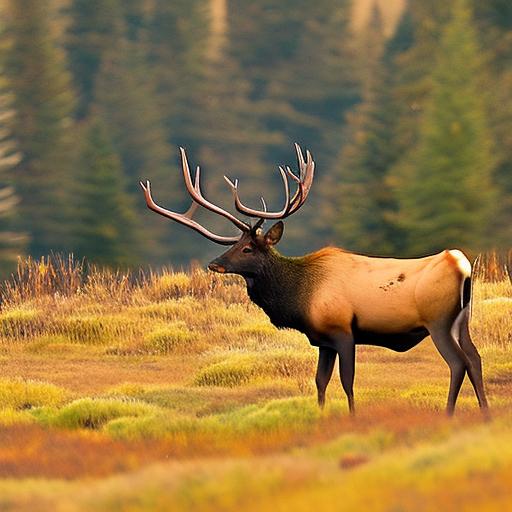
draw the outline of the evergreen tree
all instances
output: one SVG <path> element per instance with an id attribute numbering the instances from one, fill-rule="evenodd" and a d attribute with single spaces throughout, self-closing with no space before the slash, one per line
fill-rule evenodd
<path id="1" fill-rule="evenodd" d="M 73 0 L 67 11 L 70 21 L 66 36 L 66 48 L 69 56 L 70 68 L 79 97 L 77 104 L 76 115 L 79 119 L 85 118 L 94 99 L 96 81 L 104 55 L 116 42 L 118 36 L 116 27 L 121 23 L 122 11 L 119 0 Z"/>
<path id="2" fill-rule="evenodd" d="M 121 162 L 108 139 L 106 127 L 98 120 L 93 119 L 85 129 L 83 148 L 80 163 L 80 173 L 76 185 L 76 209 L 80 222 L 75 233 L 76 251 L 78 255 L 98 264 L 112 266 L 133 264 L 140 262 L 140 256 L 134 239 L 135 227 L 134 208 L 130 197 L 125 191 L 125 183 Z"/>
<path id="3" fill-rule="evenodd" d="M 175 204 L 174 200 L 178 195 L 178 185 L 181 181 L 180 175 L 170 164 L 172 151 L 166 139 L 163 115 L 156 100 L 155 87 L 151 80 L 143 54 L 137 43 L 129 41 L 124 35 L 124 27 L 120 27 L 120 32 L 113 46 L 105 53 L 95 86 L 95 103 L 98 113 L 107 127 L 116 151 L 120 156 L 128 190 L 134 201 L 135 213 L 140 220 L 138 232 L 141 247 L 146 247 L 145 260 L 155 262 L 162 262 L 164 257 L 172 256 L 174 260 L 183 258 L 180 243 L 172 246 L 168 243 L 170 225 L 165 219 L 153 220 L 142 227 L 142 219 L 147 218 L 148 212 L 138 184 L 141 179 L 150 179 L 156 186 L 162 188 L 158 192 L 158 200 L 164 204 Z"/>
<path id="4" fill-rule="evenodd" d="M 21 158 L 21 154 L 17 150 L 16 143 L 11 134 L 11 125 L 15 114 L 11 106 L 12 96 L 0 83 L 0 270 L 0 275 L 5 276 L 14 266 L 17 258 L 23 250 L 26 241 L 24 234 L 15 232 L 15 217 L 18 201 L 13 186 L 15 169 Z"/>
<path id="5" fill-rule="evenodd" d="M 148 29 L 148 57 L 156 89 L 160 110 L 165 113 L 165 126 L 168 140 L 172 147 L 182 146 L 193 152 L 199 149 L 198 142 L 200 138 L 197 132 L 200 115 L 197 109 L 204 91 L 202 81 L 204 77 L 204 68 L 207 62 L 210 18 L 209 13 L 209 0 L 175 0 L 171 2 L 164 0 L 155 0 L 153 7 L 149 14 Z"/>
<path id="6" fill-rule="evenodd" d="M 72 175 L 72 150 L 69 137 L 72 126 L 71 114 L 74 107 L 74 98 L 69 75 L 66 71 L 64 54 L 60 51 L 49 22 L 50 14 L 43 3 L 36 0 L 13 0 L 8 2 L 5 59 L 6 84 L 14 94 L 13 107 L 16 113 L 12 123 L 12 132 L 23 158 L 16 167 L 16 189 L 20 199 L 18 230 L 29 235 L 29 253 L 38 256 L 54 251 L 69 249 L 70 213 L 68 209 L 67 195 Z"/>
<path id="7" fill-rule="evenodd" d="M 410 106 L 416 104 L 417 88 L 410 85 L 418 79 L 406 75 L 410 68 L 410 63 L 402 70 L 402 61 L 413 51 L 416 40 L 419 22 L 416 17 L 417 13 L 410 7 L 406 9 L 392 37 L 386 41 L 384 36 L 379 7 L 375 4 L 367 26 L 360 36 L 356 55 L 362 84 L 362 102 L 348 115 L 345 131 L 347 142 L 341 151 L 339 168 L 332 174 L 329 200 L 332 210 L 329 215 L 334 221 L 338 243 L 350 249 L 370 254 L 395 255 L 404 251 L 403 232 L 392 219 L 398 206 L 388 179 L 389 171 L 408 149 L 415 124 L 410 117 L 418 115 Z"/>
<path id="8" fill-rule="evenodd" d="M 232 52 L 231 29 L 226 20 L 213 19 L 224 12 L 220 3 L 209 0 L 196 0 L 192 2 L 156 2 L 150 27 L 150 62 L 157 78 L 162 108 L 167 114 L 167 129 L 168 139 L 173 147 L 185 146 L 191 165 L 201 164 L 204 190 L 211 200 L 232 206 L 232 197 L 221 174 L 240 177 L 244 198 L 250 203 L 259 202 L 258 194 L 264 193 L 269 200 L 277 194 L 262 184 L 262 177 L 267 176 L 272 184 L 273 171 L 264 161 L 264 149 L 282 140 L 262 126 L 259 105 L 250 99 L 250 85 Z M 173 225 L 171 229 L 185 255 L 200 254 L 204 257 L 218 251 L 215 247 L 194 235 L 185 234 L 183 228 Z M 184 210 L 189 206 L 190 199 L 185 191 L 180 171 L 176 170 L 174 177 L 174 189 L 180 191 L 180 200 L 169 201 L 173 208 Z M 200 210 L 197 214 L 199 218 L 208 216 L 205 221 L 220 232 L 229 232 L 233 227 L 224 220 Z M 164 182 L 165 186 L 171 181 L 169 176 Z M 221 26 L 223 31 L 212 29 Z"/>
<path id="9" fill-rule="evenodd" d="M 457 0 L 453 7 L 452 16 L 442 32 L 432 79 L 430 97 L 424 112 L 417 149 L 395 172 L 394 177 L 400 208 L 397 220 L 405 229 L 408 235 L 408 248 L 411 253 L 419 254 L 453 246 L 479 248 L 485 246 L 494 196 L 491 181 L 491 175 L 494 164 L 491 148 L 491 137 L 487 124 L 486 110 L 480 79 L 484 72 L 481 55 L 467 0 Z"/>
<path id="10" fill-rule="evenodd" d="M 395 248 L 392 242 L 396 235 L 395 227 L 389 224 L 388 216 L 392 201 L 391 192 L 386 182 L 386 174 L 390 159 L 389 153 L 392 148 L 392 117 L 386 109 L 390 109 L 391 101 L 389 94 L 390 84 L 389 69 L 385 69 L 383 63 L 383 51 L 385 41 L 380 10 L 375 3 L 368 25 L 361 35 L 358 56 L 361 63 L 362 103 L 347 116 L 347 137 L 349 141 L 342 150 L 340 160 L 340 170 L 334 175 L 337 185 L 331 187 L 332 195 L 330 203 L 336 208 L 336 228 L 339 239 L 343 245 L 353 250 L 374 254 L 389 254 L 394 252 Z"/>
<path id="11" fill-rule="evenodd" d="M 496 168 L 495 173 L 495 181 L 499 191 L 498 211 L 494 220 L 494 225 L 496 229 L 496 236 L 493 242 L 495 246 L 504 249 L 510 249 L 512 237 L 512 132 L 511 128 L 512 124 L 512 3 L 505 0 L 490 0 L 486 2 L 474 1 L 476 18 L 479 22 L 480 30 L 479 32 L 484 39 L 484 43 L 491 68 L 491 73 L 486 83 L 489 99 L 489 109 L 495 145 Z"/>
<path id="12" fill-rule="evenodd" d="M 138 183 L 142 179 L 149 179 L 163 187 L 163 193 L 158 194 L 159 201 L 166 203 L 176 196 L 176 183 L 179 176 L 170 165 L 171 151 L 166 139 L 162 110 L 158 104 L 155 92 L 156 85 L 152 80 L 147 61 L 143 13 L 144 1 L 120 2 L 116 0 L 95 0 L 91 3 L 80 0 L 74 0 L 70 7 L 71 21 L 68 31 L 68 50 L 72 61 L 75 81 L 82 94 L 78 116 L 87 116 L 92 112 L 103 121 L 116 152 L 120 156 L 128 193 L 133 197 L 132 205 L 138 221 L 131 226 L 137 231 L 133 241 L 143 251 L 145 261 L 161 262 L 170 254 L 175 258 L 183 257 L 180 243 L 172 246 L 168 242 L 169 226 L 164 220 L 154 219 L 142 228 L 143 220 L 148 214 Z"/>
<path id="13" fill-rule="evenodd" d="M 253 2 L 247 0 L 233 4 L 230 11 L 235 56 L 253 87 L 249 98 L 258 102 L 263 124 L 267 129 L 282 134 L 283 144 L 268 149 L 266 159 L 270 167 L 290 160 L 290 143 L 297 142 L 311 150 L 317 165 L 317 178 L 307 206 L 322 214 L 300 218 L 306 208 L 287 222 L 287 236 L 283 242 L 286 250 L 300 252 L 325 241 L 331 235 L 330 224 L 322 213 L 330 185 L 323 180 L 338 167 L 337 157 L 343 142 L 342 128 L 345 114 L 358 100 L 357 80 L 354 70 L 354 55 L 350 27 L 351 3 L 347 1 L 322 0 L 318 2 L 296 1 L 275 2 L 268 0 Z"/>

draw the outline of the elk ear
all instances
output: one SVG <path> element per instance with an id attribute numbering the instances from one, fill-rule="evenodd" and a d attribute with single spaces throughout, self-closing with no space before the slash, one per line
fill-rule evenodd
<path id="1" fill-rule="evenodd" d="M 278 221 L 265 233 L 264 238 L 265 242 L 268 246 L 272 246 L 277 244 L 280 240 L 282 236 L 284 229 L 284 224 L 282 221 Z"/>

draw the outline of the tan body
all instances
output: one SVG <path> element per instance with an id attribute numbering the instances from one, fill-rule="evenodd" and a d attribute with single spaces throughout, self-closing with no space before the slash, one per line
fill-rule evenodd
<path id="1" fill-rule="evenodd" d="M 460 311 L 460 302 L 461 283 L 468 276 L 459 260 L 449 251 L 423 258 L 409 259 L 377 258 L 348 253 L 340 249 L 328 248 L 311 255 L 312 263 L 321 267 L 322 281 L 313 294 L 310 305 L 311 327 L 320 334 L 330 334 L 340 331 L 350 333 L 354 317 L 360 329 L 374 332 L 389 333 L 405 332 L 434 323 L 441 317 Z"/>

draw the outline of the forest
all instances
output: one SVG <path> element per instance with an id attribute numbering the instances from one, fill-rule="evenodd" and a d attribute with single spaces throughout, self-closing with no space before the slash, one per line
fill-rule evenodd
<path id="1" fill-rule="evenodd" d="M 148 212 L 138 182 L 150 178 L 157 202 L 174 211 L 185 211 L 189 205 L 179 166 L 179 146 L 186 148 L 192 166 L 201 165 L 206 195 L 225 207 L 232 208 L 232 199 L 222 175 L 237 177 L 246 203 L 257 205 L 262 194 L 273 209 L 283 202 L 277 165 L 294 165 L 294 141 L 313 152 L 317 175 L 307 205 L 287 222 L 282 251 L 295 255 L 330 243 L 367 254 L 417 256 L 456 246 L 473 255 L 486 249 L 509 249 L 512 230 L 512 4 L 507 0 L 409 0 L 391 28 L 376 1 L 362 26 L 353 26 L 353 2 L 346 0 L 258 0 L 2 0 L 0 36 L 0 260 L 4 274 L 13 268 L 19 256 L 39 257 L 52 253 L 70 253 L 104 267 L 171 264 L 177 267 L 205 261 L 219 250 L 193 232 Z M 198 218 L 220 233 L 229 235 L 231 227 L 201 211 Z"/>

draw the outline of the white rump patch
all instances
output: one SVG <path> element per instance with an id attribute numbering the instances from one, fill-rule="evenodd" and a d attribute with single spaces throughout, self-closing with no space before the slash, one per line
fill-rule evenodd
<path id="1" fill-rule="evenodd" d="M 457 265 L 462 274 L 466 277 L 470 277 L 472 269 L 471 264 L 465 255 L 458 249 L 448 251 L 454 257 L 457 262 Z"/>

